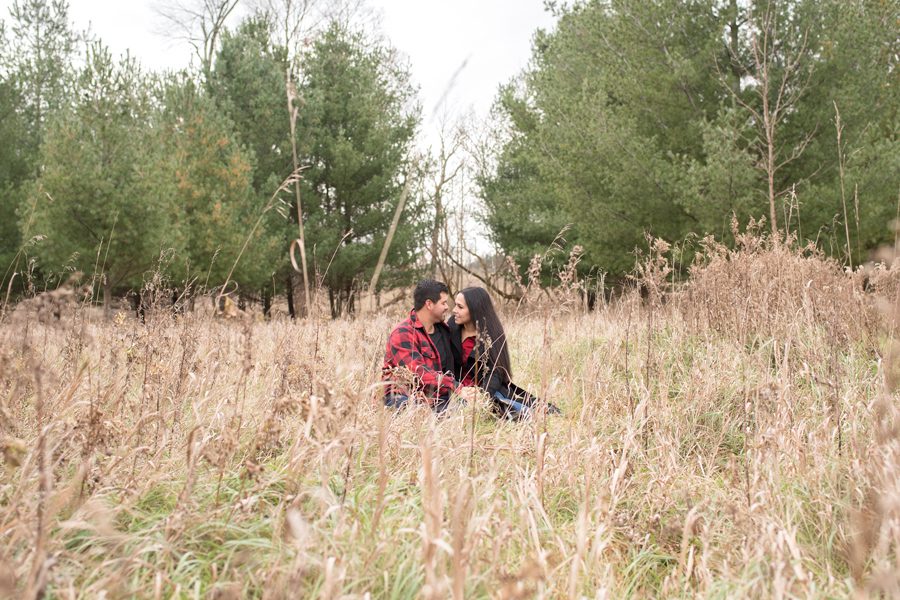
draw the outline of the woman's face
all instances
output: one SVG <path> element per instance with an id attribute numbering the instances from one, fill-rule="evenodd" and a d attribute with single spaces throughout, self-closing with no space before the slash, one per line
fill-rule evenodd
<path id="1" fill-rule="evenodd" d="M 453 310 L 453 314 L 458 325 L 465 325 L 471 321 L 470 313 L 463 294 L 462 293 L 458 293 L 455 298 L 455 306 Z"/>

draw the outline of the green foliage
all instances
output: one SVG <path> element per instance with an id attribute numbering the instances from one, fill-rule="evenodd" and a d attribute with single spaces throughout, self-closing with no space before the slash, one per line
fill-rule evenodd
<path id="1" fill-rule="evenodd" d="M 490 197 L 492 174 L 483 179 L 491 222 L 516 220 L 536 193 L 543 196 L 540 210 L 575 226 L 571 238 L 586 247 L 585 261 L 618 275 L 630 269 L 633 249 L 642 244 L 646 229 L 661 237 L 676 238 L 695 220 L 681 207 L 680 169 L 673 157 L 700 149 L 703 120 L 714 115 L 723 92 L 706 75 L 703 67 L 714 58 L 713 32 L 717 25 L 704 3 L 593 3 L 573 7 L 562 15 L 555 33 L 537 36 L 532 70 L 526 74 L 519 90 L 508 89 L 501 98 L 500 107 L 510 118 L 517 162 L 531 165 L 523 173 L 525 194 L 517 194 L 516 177 L 506 178 L 505 191 L 510 201 L 501 213 Z M 539 246 L 547 246 L 557 232 L 547 228 L 542 239 L 528 238 L 526 248 L 501 244 L 505 251 L 519 257 Z M 507 174 L 506 156 L 501 156 L 497 171 Z"/>
<path id="2" fill-rule="evenodd" d="M 794 177 L 808 176 L 809 182 L 807 192 L 801 196 L 804 236 L 822 238 L 838 255 L 846 255 L 846 246 L 835 122 L 835 104 L 843 126 L 841 152 L 844 158 L 844 192 L 848 208 L 850 246 L 856 264 L 866 259 L 866 251 L 893 241 L 894 233 L 887 225 L 895 216 L 900 182 L 897 175 L 900 171 L 900 102 L 898 64 L 900 57 L 900 1 L 868 2 L 859 1 L 827 3 L 821 18 L 824 22 L 817 46 L 820 56 L 810 82 L 805 104 L 808 114 L 806 128 L 818 127 L 804 155 L 807 162 Z M 830 227 L 836 216 L 840 219 L 836 228 Z"/>
<path id="3" fill-rule="evenodd" d="M 25 195 L 24 184 L 38 172 L 38 153 L 48 116 L 66 104 L 71 78 L 71 59 L 75 49 L 76 37 L 69 25 L 67 3 L 60 0 L 16 0 L 10 8 L 10 34 L 8 39 L 5 24 L 0 20 L 0 138 L 3 142 L 0 152 L 0 283 L 4 292 L 8 287 L 9 281 L 26 268 L 23 244 L 29 246 L 32 240 L 23 238 L 17 225 Z"/>
<path id="4" fill-rule="evenodd" d="M 685 156 L 680 167 L 682 179 L 678 197 L 682 209 L 693 218 L 699 231 L 714 233 L 720 239 L 727 239 L 731 235 L 729 225 L 732 213 L 743 223 L 765 211 L 765 202 L 761 175 L 748 148 L 754 135 L 742 112 L 724 106 L 722 112 L 715 119 L 701 123 L 702 146 L 696 156 Z"/>
<path id="5" fill-rule="evenodd" d="M 259 196 L 268 198 L 292 170 L 285 79 L 287 59 L 285 50 L 274 45 L 269 36 L 269 25 L 261 18 L 253 18 L 243 22 L 235 32 L 225 31 L 210 79 L 207 83 L 212 98 L 233 124 L 238 139 L 254 156 L 253 186 Z"/>
<path id="6" fill-rule="evenodd" d="M 220 48 L 207 87 L 214 102 L 230 121 L 236 138 L 253 162 L 251 181 L 255 196 L 254 207 L 266 204 L 281 184 L 293 171 L 285 82 L 287 59 L 286 51 L 272 42 L 270 35 L 270 25 L 263 17 L 254 17 L 243 22 L 234 32 L 224 30 Z M 252 277 L 262 283 L 276 271 L 280 281 L 288 275 L 290 267 L 286 259 L 287 242 L 295 236 L 285 231 L 284 222 L 273 210 L 261 223 L 265 258 L 258 265 L 265 264 L 266 275 L 260 272 Z"/>
<path id="7" fill-rule="evenodd" d="M 306 232 L 315 270 L 324 276 L 333 314 L 354 310 L 353 297 L 371 278 L 401 192 L 401 172 L 406 168 L 407 154 L 417 123 L 418 107 L 413 105 L 413 91 L 406 71 L 388 49 L 336 24 L 332 24 L 315 43 L 310 54 L 303 59 L 300 91 L 303 101 L 298 120 L 299 153 L 309 168 L 304 173 L 304 209 L 307 218 Z M 411 197 L 392 243 L 381 285 L 388 286 L 410 277 L 416 250 L 415 240 L 423 238 L 427 224 L 417 203 Z"/>
<path id="8" fill-rule="evenodd" d="M 281 240 L 268 234 L 267 227 L 254 228 L 256 221 L 263 213 L 265 200 L 255 193 L 252 186 L 253 166 L 249 156 L 236 142 L 231 123 L 217 110 L 211 98 L 198 86 L 182 75 L 167 81 L 161 101 L 164 108 L 163 127 L 166 147 L 174 169 L 173 176 L 176 185 L 175 200 L 178 210 L 178 220 L 187 261 L 178 263 L 177 277 L 187 282 L 193 281 L 202 289 L 223 285 L 229 275 L 240 287 L 254 290 L 264 287 L 273 272 Z M 250 237 L 243 255 L 238 255 Z M 230 272 L 237 260 L 235 271 Z"/>
<path id="9" fill-rule="evenodd" d="M 489 224 L 496 244 L 521 262 L 552 241 L 562 222 L 575 225 L 569 239 L 585 246 L 584 266 L 598 266 L 618 277 L 631 270 L 633 248 L 644 245 L 644 232 L 676 241 L 691 233 L 726 233 L 732 213 L 741 220 L 768 214 L 767 149 L 763 126 L 763 98 L 772 107 L 782 102 L 773 138 L 774 180 L 779 225 L 813 239 L 842 212 L 834 104 L 840 108 L 843 125 L 844 194 L 850 206 L 848 219 L 854 220 L 853 193 L 859 185 L 859 232 L 852 251 L 871 249 L 890 234 L 883 225 L 896 200 L 898 97 L 896 88 L 900 3 L 790 1 L 778 3 L 699 0 L 688 2 L 661 0 L 639 3 L 614 0 L 582 2 L 561 10 L 557 30 L 535 36 L 532 65 L 517 84 L 504 87 L 495 105 L 508 131 L 495 163 L 480 179 Z M 845 255 L 844 226 L 833 249 Z"/>
<path id="10" fill-rule="evenodd" d="M 17 142 L 25 138 L 25 125 L 18 110 L 21 105 L 21 95 L 12 76 L 0 79 L 0 139 L 7 141 L 0 145 L 0 282 L 4 291 L 9 278 L 12 274 L 21 243 L 17 221 L 17 211 L 21 201 L 20 185 L 30 174 L 30 165 L 22 148 Z"/>
<path id="11" fill-rule="evenodd" d="M 788 0 L 776 3 L 759 0 L 586 0 L 558 8 L 556 29 L 536 34 L 530 69 L 501 89 L 494 109 L 500 143 L 478 180 L 487 210 L 483 218 L 496 244 L 523 268 L 568 226 L 564 242 L 583 246 L 582 270 L 604 269 L 614 281 L 632 270 L 634 248 L 643 247 L 647 233 L 674 241 L 708 232 L 728 240 L 730 218 L 770 217 L 770 196 L 778 225 L 857 265 L 894 234 L 885 225 L 895 216 L 900 168 L 900 96 L 897 92 L 900 49 L 900 1 Z M 310 269 L 329 293 L 333 315 L 354 311 L 354 300 L 370 279 L 406 180 L 415 181 L 408 154 L 420 115 L 407 69 L 386 44 L 334 23 L 318 34 L 297 55 L 273 40 L 270 17 L 256 15 L 222 36 L 215 62 L 200 85 L 181 76 L 151 86 L 128 59 L 117 65 L 95 44 L 78 78 L 72 66 L 78 37 L 71 29 L 65 0 L 15 0 L 8 25 L 0 22 L 0 259 L 4 289 L 13 271 L 75 269 L 103 275 L 107 292 L 137 287 L 163 251 L 175 251 L 165 263 L 175 279 L 217 287 L 229 276 L 249 293 L 288 279 L 287 248 L 297 229 L 293 189 L 272 201 L 273 194 L 294 169 L 286 81 L 295 81 L 297 162 L 305 168 L 301 188 Z M 379 282 L 384 289 L 409 282 L 429 225 L 425 201 L 411 193 Z M 774 126 L 767 132 L 765 116 L 774 110 Z M 555 264 L 542 271 L 546 283 Z"/>
<path id="12" fill-rule="evenodd" d="M 147 87 L 135 63 L 127 58 L 115 64 L 108 51 L 98 43 L 89 47 L 84 68 L 78 78 L 76 102 L 71 111 L 60 112 L 51 120 L 41 152 L 42 172 L 30 190 L 29 201 L 35 217 L 31 233 L 46 236 L 34 250 L 44 271 L 76 270 L 101 276 L 105 292 L 140 286 L 144 272 L 158 263 L 161 253 L 169 248 L 180 249 L 180 237 L 174 225 L 176 211 L 174 182 L 171 177 L 171 157 L 167 157 L 160 129 L 154 122 Z"/>
<path id="13" fill-rule="evenodd" d="M 285 77 L 289 67 L 298 73 L 297 157 L 305 168 L 301 194 L 311 268 L 323 276 L 334 314 L 353 309 L 353 296 L 373 270 L 400 194 L 401 174 L 417 121 L 407 74 L 387 48 L 365 41 L 362 36 L 333 25 L 317 39 L 307 54 L 291 62 L 285 49 L 271 42 L 269 22 L 258 16 L 243 22 L 235 33 L 225 32 L 208 85 L 212 98 L 232 122 L 238 139 L 254 158 L 253 187 L 258 198 L 267 200 L 293 169 Z M 398 228 L 381 282 L 391 286 L 410 276 L 408 270 L 415 257 L 413 240 L 426 226 L 421 221 Z M 282 244 L 281 261 L 273 260 L 283 270 L 287 242 L 296 236 L 296 202 L 286 213 L 293 224 L 267 220 L 264 234 L 271 244 L 280 237 Z M 418 221 L 419 203 L 409 200 L 406 223 Z"/>
<path id="14" fill-rule="evenodd" d="M 549 243 L 566 227 L 568 219 L 557 207 L 554 184 L 541 176 L 540 156 L 533 151 L 532 138 L 537 135 L 536 124 L 524 102 L 517 98 L 512 87 L 507 86 L 501 95 L 500 110 L 505 110 L 521 133 L 513 137 L 503 148 L 497 164 L 497 171 L 490 177 L 480 177 L 479 181 L 487 208 L 484 219 L 496 243 L 515 259 L 520 269 L 524 270 L 533 256 L 544 253 Z"/>
<path id="15" fill-rule="evenodd" d="M 72 82 L 72 60 L 75 54 L 77 38 L 68 21 L 68 3 L 64 0 L 14 0 L 10 12 L 12 17 L 11 26 L 13 37 L 11 67 L 19 84 L 22 96 L 21 111 L 28 128 L 29 135 L 20 141 L 25 144 L 25 152 L 32 157 L 36 155 L 41 143 L 45 123 L 52 113 L 65 105 Z"/>
<path id="16" fill-rule="evenodd" d="M 8 142 L 15 140 L 21 140 L 26 137 L 25 130 L 26 126 L 18 109 L 22 102 L 22 95 L 14 76 L 0 78 L 0 138 Z M 22 148 L 13 143 L 4 143 L 0 148 L 0 183 L 12 185 L 18 184 L 27 178 L 30 168 L 26 155 Z"/>

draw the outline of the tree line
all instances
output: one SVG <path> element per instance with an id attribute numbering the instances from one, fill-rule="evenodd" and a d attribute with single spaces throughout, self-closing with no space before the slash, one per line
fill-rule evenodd
<path id="1" fill-rule="evenodd" d="M 728 241 L 732 216 L 742 223 L 764 217 L 771 229 L 812 241 L 852 267 L 867 259 L 871 250 L 894 238 L 889 224 L 900 208 L 900 79 L 900 4 L 895 0 L 591 0 L 563 6 L 551 2 L 559 20 L 554 31 L 536 33 L 529 69 L 501 90 L 495 108 L 496 128 L 504 141 L 480 177 L 486 221 L 498 245 L 522 265 L 549 245 L 568 223 L 567 241 L 584 247 L 583 265 L 619 278 L 633 269 L 635 248 L 646 247 L 646 234 L 676 242 L 711 234 Z"/>
<path id="2" fill-rule="evenodd" d="M 385 41 L 332 14 L 314 30 L 296 28 L 293 37 L 279 37 L 286 14 L 260 9 L 231 30 L 219 24 L 214 42 L 206 38 L 200 68 L 172 73 L 148 73 L 130 56 L 115 58 L 101 40 L 86 38 L 72 31 L 64 0 L 19 0 L 13 4 L 9 25 L 5 24 L 0 99 L 4 145 L 0 149 L 0 262 L 5 270 L 3 290 L 52 285 L 75 271 L 98 276 L 97 287 L 107 305 L 114 296 L 141 289 L 151 273 L 162 273 L 185 294 L 225 285 L 270 306 L 273 295 L 287 293 L 291 312 L 304 313 L 305 296 L 287 255 L 302 216 L 307 286 L 317 285 L 327 293 L 334 315 L 351 310 L 365 274 L 374 269 L 405 179 L 411 176 L 410 152 L 420 112 L 406 66 Z M 427 223 L 415 198 L 404 209 L 407 219 L 396 228 L 380 279 L 382 287 L 408 281 L 418 253 L 415 240 Z"/>
<path id="3" fill-rule="evenodd" d="M 57 284 L 75 271 L 94 275 L 103 301 L 143 288 L 151 273 L 163 273 L 185 296 L 229 285 L 268 307 L 275 295 L 286 295 L 291 313 L 305 314 L 310 286 L 325 291 L 333 315 L 351 312 L 371 281 L 383 290 L 407 283 L 425 271 L 436 272 L 454 237 L 446 232 L 448 182 L 465 162 L 477 171 L 474 194 L 464 193 L 462 211 L 481 220 L 499 254 L 511 256 L 521 269 L 564 236 L 582 248 L 581 271 L 603 271 L 613 283 L 633 269 L 634 253 L 650 235 L 677 242 L 712 234 L 728 242 L 731 221 L 765 217 L 773 232 L 787 232 L 814 243 L 854 267 L 894 235 L 888 225 L 900 208 L 900 122 L 897 66 L 900 55 L 900 0 L 602 0 L 547 4 L 557 18 L 553 30 L 535 32 L 529 68 L 499 89 L 490 122 L 465 140 L 454 136 L 431 162 L 413 158 L 422 113 L 408 67 L 386 40 L 337 11 L 310 20 L 311 1 L 266 0 L 233 28 L 224 24 L 238 0 L 204 2 L 197 48 L 198 65 L 180 72 L 148 73 L 132 56 L 114 57 L 101 40 L 73 31 L 65 0 L 16 0 L 0 28 L 0 248 L 3 295 L 15 297 Z"/>

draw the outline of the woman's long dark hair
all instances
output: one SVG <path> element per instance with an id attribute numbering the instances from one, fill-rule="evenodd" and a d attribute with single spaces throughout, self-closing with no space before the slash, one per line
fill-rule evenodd
<path id="1" fill-rule="evenodd" d="M 510 381 L 512 377 L 507 340 L 502 324 L 495 310 L 490 296 L 484 288 L 478 287 L 467 287 L 460 292 L 464 297 L 469 311 L 470 317 L 475 325 L 479 340 L 488 340 L 487 349 L 490 359 L 490 363 L 499 371 L 500 375 Z"/>

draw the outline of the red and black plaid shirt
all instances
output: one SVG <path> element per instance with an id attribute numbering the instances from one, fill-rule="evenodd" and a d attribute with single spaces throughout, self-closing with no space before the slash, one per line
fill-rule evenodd
<path id="1" fill-rule="evenodd" d="M 429 404 L 433 403 L 437 396 L 448 394 L 459 386 L 451 374 L 442 372 L 440 357 L 437 349 L 413 310 L 408 318 L 398 325 L 389 336 L 386 347 L 382 380 L 387 383 L 385 394 L 401 394 L 411 397 L 424 397 Z"/>

